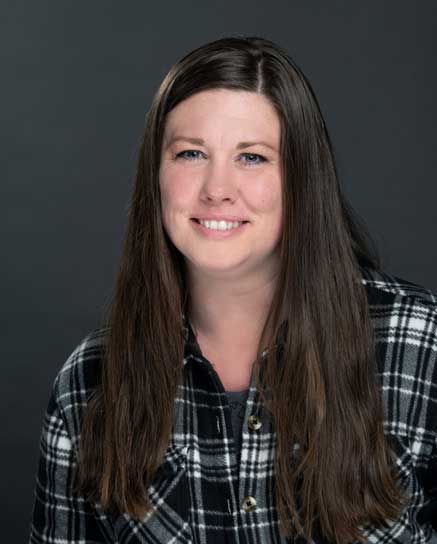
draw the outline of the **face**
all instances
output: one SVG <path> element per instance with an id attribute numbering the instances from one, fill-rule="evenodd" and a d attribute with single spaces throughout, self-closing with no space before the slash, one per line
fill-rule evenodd
<path id="1" fill-rule="evenodd" d="M 280 120 L 272 105 L 264 96 L 251 92 L 219 89 L 200 92 L 179 103 L 167 116 L 162 149 L 159 178 L 164 228 L 173 243 L 184 256 L 188 269 L 219 278 L 236 277 L 255 272 L 270 276 L 276 273 L 281 229 L 282 200 L 280 162 Z"/>

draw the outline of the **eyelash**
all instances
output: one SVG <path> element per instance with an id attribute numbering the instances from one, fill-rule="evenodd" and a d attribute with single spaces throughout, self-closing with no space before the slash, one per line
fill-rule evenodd
<path id="1" fill-rule="evenodd" d="M 256 162 L 246 162 L 246 165 L 251 166 L 256 166 L 262 163 L 267 161 L 267 159 L 261 155 L 254 153 L 243 153 L 239 156 L 244 156 L 257 157 L 259 160 Z M 175 159 L 180 159 L 190 161 L 195 161 L 199 159 L 195 158 L 189 158 L 186 156 L 184 156 L 184 154 L 189 153 L 201 153 L 200 151 L 196 150 L 185 150 L 176 154 Z"/>

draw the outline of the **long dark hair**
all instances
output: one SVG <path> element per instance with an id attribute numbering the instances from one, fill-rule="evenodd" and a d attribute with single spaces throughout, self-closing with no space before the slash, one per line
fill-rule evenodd
<path id="1" fill-rule="evenodd" d="M 76 490 L 101 504 L 104 510 L 126 512 L 139 519 L 151 508 L 147 489 L 171 439 L 175 393 L 183 378 L 183 309 L 188 294 L 183 258 L 163 229 L 158 175 L 166 115 L 179 103 L 199 91 L 222 88 L 262 93 L 275 108 L 281 120 L 281 153 L 283 172 L 283 229 L 279 277 L 254 362 L 257 382 L 275 424 L 278 442 L 275 461 L 276 497 L 281 529 L 285 535 L 302 534 L 309 539 L 317 519 L 321 533 L 336 543 L 362 539 L 358 526 L 369 524 L 379 526 L 398 517 L 404 500 L 397 484 L 392 453 L 383 433 L 383 406 L 376 372 L 374 338 L 365 288 L 361 281 L 360 267 L 382 268 L 379 254 L 364 225 L 348 203 L 340 187 L 331 142 L 315 95 L 305 76 L 284 50 L 269 40 L 256 37 L 232 37 L 216 40 L 189 53 L 171 68 L 156 93 L 147 116 L 118 277 L 105 320 L 108 329 L 101 383 L 88 403 L 82 426 Z M 281 329 L 283 337 L 281 354 L 272 347 L 262 359 L 265 346 L 275 346 Z M 300 444 L 299 455 L 292 455 L 292 444 Z M 301 509 L 296 502 L 296 490 L 299 481 Z"/>

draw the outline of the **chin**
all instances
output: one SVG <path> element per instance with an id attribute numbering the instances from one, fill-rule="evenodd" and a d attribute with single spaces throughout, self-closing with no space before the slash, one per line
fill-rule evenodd
<path id="1" fill-rule="evenodd" d="M 212 260 L 194 261 L 190 261 L 190 267 L 194 269 L 198 272 L 211 275 L 220 274 L 223 278 L 228 272 L 230 275 L 236 271 L 238 271 L 244 263 L 244 261 L 238 260 L 228 260 L 226 261 L 222 259 L 219 260 L 215 259 L 216 260 L 210 259 Z"/>

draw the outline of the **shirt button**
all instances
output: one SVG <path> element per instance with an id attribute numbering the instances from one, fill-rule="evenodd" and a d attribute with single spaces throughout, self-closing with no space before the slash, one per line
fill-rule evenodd
<path id="1" fill-rule="evenodd" d="M 248 496 L 244 498 L 242 502 L 242 508 L 247 512 L 252 512 L 256 507 L 256 502 L 255 498 L 251 496 Z"/>
<path id="2" fill-rule="evenodd" d="M 259 430 L 262 425 L 262 421 L 261 420 L 258 416 L 254 415 L 250 415 L 248 419 L 248 426 L 249 430 L 254 431 L 255 431 Z"/>

